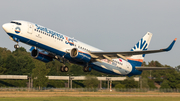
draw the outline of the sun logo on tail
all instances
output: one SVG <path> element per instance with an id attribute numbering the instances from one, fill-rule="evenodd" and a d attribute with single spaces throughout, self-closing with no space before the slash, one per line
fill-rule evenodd
<path id="1" fill-rule="evenodd" d="M 147 45 L 146 40 L 141 39 L 131 50 L 132 51 L 138 51 L 147 50 L 148 43 Z"/>
<path id="2" fill-rule="evenodd" d="M 140 51 L 147 50 L 147 47 L 148 45 L 145 39 L 144 41 L 143 38 L 130 50 L 133 51 Z M 144 57 L 145 55 L 146 54 L 141 55 Z"/>

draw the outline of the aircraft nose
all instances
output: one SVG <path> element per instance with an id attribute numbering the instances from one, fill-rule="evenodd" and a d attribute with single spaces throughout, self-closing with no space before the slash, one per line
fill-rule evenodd
<path id="1" fill-rule="evenodd" d="M 4 24 L 3 23 L 2 28 L 7 32 L 8 32 L 10 28 L 11 25 L 8 23 Z"/>

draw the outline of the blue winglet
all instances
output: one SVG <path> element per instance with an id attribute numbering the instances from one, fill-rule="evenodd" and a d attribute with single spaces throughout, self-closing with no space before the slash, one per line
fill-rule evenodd
<path id="1" fill-rule="evenodd" d="M 171 44 L 170 44 L 168 48 L 162 50 L 165 51 L 170 51 L 175 43 L 177 39 L 176 37 Z"/>

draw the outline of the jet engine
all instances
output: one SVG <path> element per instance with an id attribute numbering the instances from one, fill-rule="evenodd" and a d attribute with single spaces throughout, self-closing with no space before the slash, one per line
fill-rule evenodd
<path id="1" fill-rule="evenodd" d="M 47 63 L 48 62 L 52 61 L 53 60 L 53 56 L 52 58 L 49 54 L 48 56 L 49 53 L 45 51 L 38 49 L 33 49 L 31 52 L 31 56 L 34 58 Z"/>
<path id="2" fill-rule="evenodd" d="M 76 48 L 72 48 L 74 49 L 71 49 L 70 54 L 71 57 L 79 61 L 87 63 L 88 62 L 91 60 L 91 55 L 84 51 L 80 50 Z"/>

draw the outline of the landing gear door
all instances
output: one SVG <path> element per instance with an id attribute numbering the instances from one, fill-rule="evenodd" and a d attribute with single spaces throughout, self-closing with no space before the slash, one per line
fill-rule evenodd
<path id="1" fill-rule="evenodd" d="M 33 28 L 32 24 L 29 24 L 28 27 L 28 33 L 31 34 L 32 34 Z"/>

